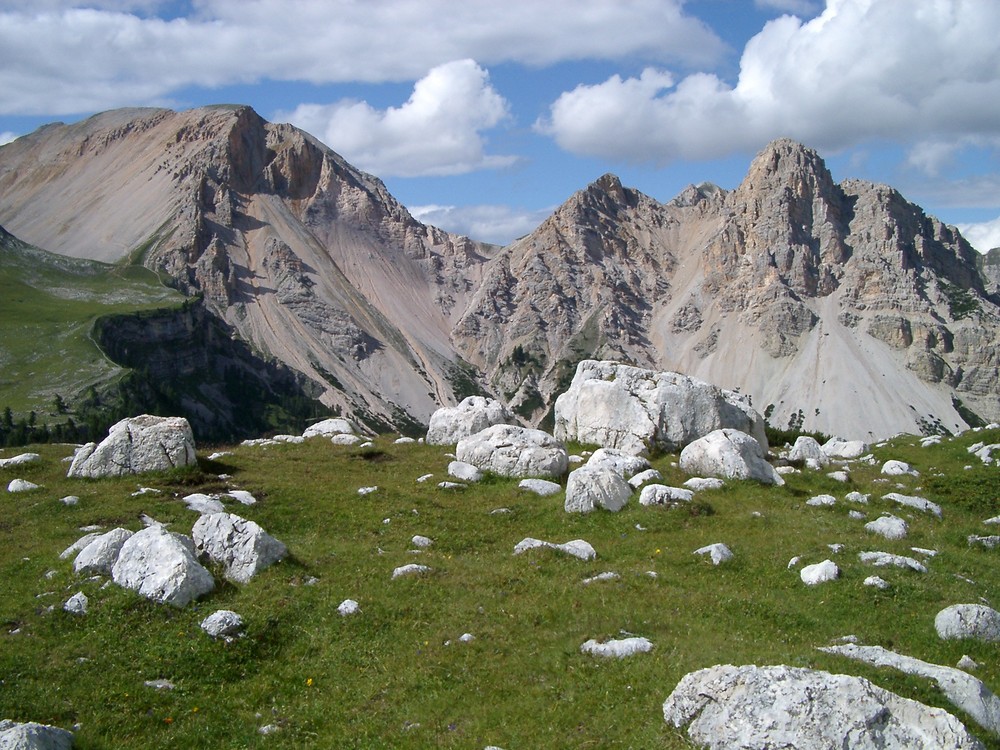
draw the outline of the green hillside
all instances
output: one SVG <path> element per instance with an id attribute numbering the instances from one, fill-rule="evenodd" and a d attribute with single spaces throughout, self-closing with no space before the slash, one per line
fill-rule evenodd
<path id="1" fill-rule="evenodd" d="M 53 406 L 57 395 L 71 406 L 89 386 L 107 382 L 119 376 L 122 370 L 103 355 L 90 336 L 95 319 L 103 315 L 179 305 L 184 299 L 181 294 L 164 286 L 152 272 L 139 266 L 108 264 L 56 255 L 25 244 L 0 227 L 0 408 L 9 407 L 17 419 L 35 410 L 40 421 L 63 418 Z"/>
<path id="2" fill-rule="evenodd" d="M 998 600 L 997 552 L 968 546 L 966 535 L 992 533 L 982 521 L 1000 512 L 1000 474 L 966 451 L 973 442 L 1000 443 L 1000 429 L 967 434 L 924 449 L 908 435 L 873 450 L 879 464 L 852 463 L 847 484 L 810 471 L 789 475 L 783 488 L 734 481 L 672 509 L 641 507 L 635 495 L 621 513 L 565 514 L 562 493 L 543 499 L 518 490 L 517 481 L 492 477 L 460 491 L 442 491 L 435 484 L 446 478 L 447 449 L 378 438 L 370 449 L 337 447 L 322 439 L 264 448 L 238 446 L 190 471 L 97 482 L 65 478 L 66 446 L 42 446 L 40 463 L 0 470 L 2 484 L 18 476 L 43 486 L 23 495 L 2 494 L 0 534 L 0 717 L 76 728 L 77 750 L 133 748 L 473 748 L 687 748 L 685 737 L 663 722 L 661 705 L 685 673 L 716 664 L 787 664 L 867 677 L 888 690 L 953 712 L 992 749 L 1000 743 L 958 710 L 928 681 L 816 651 L 845 635 L 938 664 L 953 665 L 966 653 L 982 666 L 974 674 L 994 690 L 1000 689 L 1000 645 L 937 639 L 934 614 L 950 604 Z M 227 505 L 287 544 L 291 557 L 243 585 L 225 584 L 185 610 L 155 605 L 100 579 L 79 577 L 59 554 L 92 524 L 138 530 L 144 513 L 188 535 L 198 515 L 183 506 L 181 495 L 238 488 L 254 493 L 256 506 Z M 627 634 L 648 637 L 654 650 L 621 660 L 600 660 L 579 652 L 583 641 Z M 597 549 L 598 559 L 586 563 L 545 549 L 513 556 L 514 545 L 529 536 L 560 543 L 582 537 Z M 246 619 L 245 636 L 227 644 L 207 637 L 198 624 L 216 609 L 233 609 Z M 891 542 L 866 531 L 851 509 L 872 520 L 889 511 L 909 523 L 909 538 Z M 796 555 L 804 566 L 832 558 L 841 569 L 841 579 L 809 588 L 787 564 Z M 926 562 L 928 573 L 863 565 L 857 554 L 869 549 L 916 557 Z M 943 506 L 942 519 L 881 498 L 891 491 L 922 495 Z M 717 541 L 731 546 L 736 558 L 716 568 L 692 551 Z M 890 458 L 909 461 L 922 475 L 882 478 L 878 465 Z M 669 486 L 683 482 L 674 454 L 653 460 Z M 433 568 L 427 576 L 390 580 L 393 569 L 415 561 Z M 90 598 L 89 613 L 74 617 L 61 606 L 79 590 Z M 361 613 L 342 618 L 337 605 L 348 597 L 360 602 Z M 805 501 L 822 492 L 838 498 L 833 507 L 811 507 Z M 415 555 L 410 539 L 416 534 L 429 536 L 434 545 Z M 844 500 L 852 489 L 872 494 L 868 506 Z M 885 592 L 862 584 L 874 573 L 891 583 Z M 608 570 L 620 578 L 585 585 L 582 580 Z M 131 496 L 140 484 L 163 492 Z M 65 506 L 58 498 L 79 495 L 79 505 Z M 174 689 L 148 687 L 154 680 L 168 680 Z"/>

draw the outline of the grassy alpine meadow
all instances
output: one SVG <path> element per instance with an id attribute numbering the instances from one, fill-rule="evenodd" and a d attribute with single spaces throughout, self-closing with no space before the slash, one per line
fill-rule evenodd
<path id="1" fill-rule="evenodd" d="M 75 730 L 76 748 L 486 748 L 686 748 L 689 743 L 662 719 L 662 704 L 683 674 L 717 664 L 787 664 L 863 676 L 901 695 L 951 711 L 992 749 L 1000 743 L 949 704 L 931 682 L 816 651 L 843 636 L 951 667 L 966 653 L 981 665 L 975 674 L 993 689 L 1000 687 L 1000 646 L 971 641 L 941 642 L 934 632 L 934 615 L 951 603 L 995 602 L 1000 552 L 969 548 L 967 535 L 991 533 L 982 520 L 1000 513 L 1000 468 L 985 466 L 965 449 L 974 442 L 1000 442 L 1000 430 L 967 433 L 926 449 L 906 435 L 874 449 L 877 465 L 852 462 L 848 484 L 809 470 L 787 476 L 782 488 L 733 481 L 678 508 L 641 507 L 637 493 L 620 513 L 566 514 L 563 493 L 545 499 L 519 490 L 517 481 L 493 477 L 462 490 L 441 490 L 436 482 L 447 479 L 448 449 L 377 438 L 372 448 L 338 447 L 319 437 L 298 445 L 236 446 L 214 461 L 201 450 L 198 468 L 126 479 L 68 480 L 65 476 L 71 446 L 39 446 L 42 462 L 0 470 L 3 487 L 16 476 L 43 486 L 29 493 L 0 493 L 0 718 L 48 723 Z M 250 491 L 259 501 L 251 507 L 227 501 L 229 511 L 253 520 L 288 546 L 291 556 L 243 585 L 227 583 L 215 569 L 216 591 L 183 609 L 153 604 L 100 578 L 79 577 L 59 554 L 89 527 L 141 529 L 143 513 L 187 535 L 197 517 L 179 498 L 193 492 L 218 493 L 234 487 Z M 654 650 L 620 660 L 581 654 L 585 640 L 646 636 Z M 559 543 L 582 537 L 599 555 L 589 563 L 541 548 L 515 557 L 514 545 L 529 536 Z M 245 635 L 228 643 L 208 637 L 198 624 L 216 609 L 233 609 L 246 620 Z M 858 552 L 880 550 L 925 559 L 928 574 L 861 565 Z M 867 532 L 852 508 L 872 520 L 889 511 L 909 523 L 909 537 L 891 542 Z M 921 495 L 943 506 L 943 520 L 880 499 L 890 490 Z M 841 579 L 810 588 L 800 581 L 799 568 L 829 558 L 841 566 Z M 692 551 L 718 541 L 730 546 L 736 558 L 717 567 Z M 888 458 L 907 460 L 921 476 L 881 478 L 878 467 Z M 669 453 L 652 459 L 667 485 L 686 479 Z M 61 605 L 79 590 L 90 599 L 86 615 L 69 615 Z M 431 573 L 391 580 L 393 569 L 409 563 L 428 565 Z M 833 507 L 811 507 L 805 501 L 822 492 L 838 497 Z M 360 603 L 360 613 L 341 617 L 336 607 L 348 597 Z M 851 489 L 872 494 L 867 507 L 843 500 Z M 416 553 L 410 539 L 417 533 L 433 538 L 433 546 Z M 874 573 L 891 582 L 886 592 L 862 585 Z M 583 579 L 609 570 L 620 578 L 583 585 Z M 169 680 L 174 689 L 148 687 L 154 680 Z M 67 494 L 81 498 L 75 507 L 59 502 Z M 163 492 L 131 496 L 142 485 Z M 912 547 L 936 550 L 934 558 L 912 552 Z"/>
<path id="2" fill-rule="evenodd" d="M 90 337 L 94 320 L 102 315 L 181 305 L 182 294 L 164 286 L 154 273 L 140 266 L 103 263 L 60 256 L 18 242 L 9 236 L 0 238 L 0 287 L 5 291 L 0 297 L 0 408 L 10 407 L 15 414 L 24 415 L 33 410 L 43 417 L 50 410 L 56 394 L 69 399 L 87 387 L 119 376 L 122 370 L 105 356 Z"/>

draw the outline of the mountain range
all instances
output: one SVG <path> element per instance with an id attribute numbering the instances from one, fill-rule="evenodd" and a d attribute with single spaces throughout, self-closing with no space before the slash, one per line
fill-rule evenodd
<path id="1" fill-rule="evenodd" d="M 1000 257 L 978 255 L 956 229 L 929 216 L 891 187 L 853 179 L 837 183 L 816 151 L 783 138 L 759 152 L 742 183 L 731 192 L 709 184 L 691 186 L 666 204 L 626 187 L 609 173 L 573 195 L 532 233 L 502 248 L 418 223 L 377 178 L 357 170 L 319 141 L 293 126 L 268 123 L 247 106 L 218 106 L 179 112 L 162 109 L 117 109 L 71 125 L 51 124 L 0 148 L 0 225 L 23 242 L 60 255 L 150 269 L 177 290 L 260 363 L 294 375 L 296 392 L 318 399 L 328 412 L 350 415 L 375 427 L 416 431 L 436 408 L 475 392 L 496 395 L 529 424 L 544 423 L 582 358 L 616 359 L 651 368 L 679 371 L 747 394 L 772 425 L 876 439 L 900 432 L 954 431 L 1000 418 Z M 116 331 L 103 330 L 104 349 L 115 349 Z M 194 411 L 211 411 L 211 399 L 202 399 Z M 157 376 L 171 377 L 166 360 Z"/>

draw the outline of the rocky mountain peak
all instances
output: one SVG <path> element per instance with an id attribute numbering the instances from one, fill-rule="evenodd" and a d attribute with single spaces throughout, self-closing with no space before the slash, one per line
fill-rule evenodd
<path id="1" fill-rule="evenodd" d="M 756 156 L 743 183 L 728 192 L 706 183 L 691 186 L 666 205 L 605 174 L 572 196 L 532 233 L 501 249 L 421 225 L 376 178 L 356 169 L 323 144 L 292 126 L 268 123 L 247 106 L 182 111 L 134 110 L 106 113 L 72 126 L 49 126 L 0 149 L 0 223 L 22 240 L 59 253 L 115 261 L 128 257 L 167 274 L 176 287 L 202 293 L 205 307 L 254 349 L 286 363 L 321 392 L 325 405 L 388 427 L 427 416 L 475 386 L 501 397 L 527 422 L 541 421 L 582 358 L 614 358 L 657 369 L 677 370 L 750 395 L 774 423 L 860 436 L 963 425 L 955 400 L 988 419 L 1000 419 L 999 309 L 982 277 L 999 264 L 993 257 L 979 262 L 957 231 L 928 216 L 893 189 L 856 180 L 837 185 L 817 152 L 785 138 L 771 143 Z"/>

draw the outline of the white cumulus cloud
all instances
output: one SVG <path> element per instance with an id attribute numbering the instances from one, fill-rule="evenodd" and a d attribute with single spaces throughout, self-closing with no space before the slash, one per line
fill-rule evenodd
<path id="1" fill-rule="evenodd" d="M 509 62 L 535 66 L 588 59 L 618 60 L 639 57 L 655 61 L 710 65 L 722 56 L 726 46 L 706 24 L 685 13 L 682 0 L 562 0 L 499 2 L 492 0 L 379 0 L 375 3 L 350 0 L 198 0 L 189 5 L 151 0 L 40 0 L 37 4 L 0 0 L 0 92 L 0 114 L 58 114 L 83 112 L 125 105 L 166 103 L 186 86 L 212 87 L 264 81 L 305 81 L 313 83 L 413 81 L 435 66 L 457 59 L 474 58 L 487 65 Z"/>
<path id="2" fill-rule="evenodd" d="M 430 205 L 407 207 L 412 215 L 423 223 L 433 225 L 450 232 L 467 236 L 475 240 L 505 245 L 533 231 L 553 212 L 552 208 L 537 210 L 519 210 L 505 205 L 474 205 L 468 206 Z"/>
<path id="3" fill-rule="evenodd" d="M 474 61 L 466 59 L 451 62 L 435 67 L 416 83 L 408 100 L 400 106 L 379 110 L 362 101 L 342 101 L 330 104 L 302 104 L 290 113 L 278 113 L 277 118 L 286 120 L 314 135 L 360 168 L 384 176 L 454 175 L 480 169 L 502 167 L 513 163 L 517 157 L 487 154 L 483 132 L 501 123 L 508 115 L 508 104 L 489 82 L 488 73 Z"/>
<path id="4" fill-rule="evenodd" d="M 1000 247 L 1000 217 L 993 220 L 979 223 L 970 223 L 958 224 L 957 228 L 973 247 L 981 253 L 985 253 L 994 248 Z"/>
<path id="5" fill-rule="evenodd" d="M 0 132 L 0 145 L 4 145 L 11 142 L 20 136 L 16 133 L 8 131 Z"/>
<path id="6" fill-rule="evenodd" d="M 737 82 L 733 86 L 713 74 L 699 73 L 677 80 L 667 71 L 649 68 L 636 78 L 613 77 L 604 82 L 564 92 L 552 105 L 548 116 L 535 124 L 537 129 L 552 136 L 562 148 L 575 153 L 663 164 L 678 158 L 711 158 L 756 149 L 775 137 L 789 136 L 819 148 L 836 149 L 874 138 L 939 141 L 962 137 L 1000 134 L 1000 51 L 995 32 L 1000 26 L 1000 3 L 943 0 L 829 0 L 822 14 L 806 23 L 790 14 L 769 22 L 744 48 Z M 924 165 L 933 167 L 939 154 L 923 152 Z"/>

